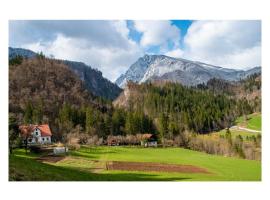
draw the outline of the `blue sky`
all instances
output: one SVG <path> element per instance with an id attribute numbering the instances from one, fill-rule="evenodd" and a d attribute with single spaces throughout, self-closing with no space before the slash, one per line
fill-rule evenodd
<path id="1" fill-rule="evenodd" d="M 112 20 L 74 20 L 70 21 L 64 20 L 34 20 L 26 21 L 20 20 L 18 21 L 10 21 L 9 26 L 9 45 L 13 47 L 18 47 L 30 49 L 34 51 L 41 51 L 47 55 L 54 55 L 55 58 L 80 61 L 99 69 L 105 77 L 113 81 L 128 69 L 128 67 L 144 54 L 162 54 L 174 57 L 180 57 L 203 62 L 224 67 L 247 69 L 261 64 L 261 22 L 248 20 L 224 21 L 161 20 Z"/>
<path id="2" fill-rule="evenodd" d="M 170 20 L 170 22 L 173 26 L 174 24 L 180 31 L 180 35 L 183 37 L 181 37 L 179 42 L 182 47 L 183 45 L 183 39 L 186 34 L 189 27 L 192 23 L 192 20 Z M 136 30 L 136 29 L 134 26 L 134 22 L 131 20 L 127 20 L 127 26 L 129 29 L 130 30 L 129 35 L 130 38 L 135 41 L 139 44 L 141 39 L 143 35 L 143 33 Z M 159 45 L 155 45 L 151 46 L 146 49 L 145 48 L 146 53 L 153 54 L 158 54 L 160 53 L 160 49 Z M 173 49 L 173 45 L 168 40 L 168 49 L 171 50 Z"/>

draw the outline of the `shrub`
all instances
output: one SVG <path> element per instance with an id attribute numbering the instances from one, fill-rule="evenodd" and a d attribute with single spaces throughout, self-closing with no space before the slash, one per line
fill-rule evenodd
<path id="1" fill-rule="evenodd" d="M 69 151 L 70 150 L 79 150 L 80 148 L 80 144 L 68 144 Z"/>
<path id="2" fill-rule="evenodd" d="M 35 153 L 41 153 L 42 151 L 42 150 L 41 146 L 37 145 L 32 145 L 34 146 L 29 146 L 30 152 Z"/>

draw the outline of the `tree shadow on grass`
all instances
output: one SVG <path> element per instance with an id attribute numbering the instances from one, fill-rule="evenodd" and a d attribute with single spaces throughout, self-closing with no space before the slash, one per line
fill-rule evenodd
<path id="1" fill-rule="evenodd" d="M 81 157 L 91 159 L 96 159 L 100 158 L 101 155 L 109 154 L 113 154 L 117 152 L 115 151 L 111 151 L 113 150 L 107 151 L 106 151 L 99 149 L 90 148 L 88 149 L 84 149 L 77 151 L 71 151 L 69 154 L 73 156 Z"/>
<path id="2" fill-rule="evenodd" d="M 20 157 L 16 156 L 12 156 L 9 161 L 9 180 L 12 181 L 176 181 L 187 180 L 190 178 L 182 177 L 175 177 L 171 178 L 164 177 L 164 178 L 154 174 L 132 173 L 109 173 L 99 174 L 90 172 L 82 171 L 76 168 L 72 167 L 55 166 L 46 163 L 42 163 L 37 161 L 30 158 Z"/>

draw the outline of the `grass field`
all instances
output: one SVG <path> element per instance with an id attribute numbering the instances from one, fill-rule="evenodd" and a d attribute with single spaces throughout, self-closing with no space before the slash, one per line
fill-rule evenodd
<path id="1" fill-rule="evenodd" d="M 243 116 L 236 119 L 236 126 L 240 126 L 241 127 L 250 129 L 260 131 L 261 129 L 261 113 L 255 113 L 248 115 L 247 119 L 249 120 L 245 121 Z M 234 138 L 239 135 L 241 135 L 244 139 L 253 135 L 256 136 L 262 133 L 250 132 L 245 130 L 235 129 L 230 129 L 231 134 L 233 138 Z M 225 135 L 226 133 L 226 129 L 223 129 L 223 130 L 216 132 L 215 132 L 212 134 Z"/>
<path id="2" fill-rule="evenodd" d="M 261 113 L 254 113 L 247 116 L 247 121 L 245 121 L 243 116 L 238 118 L 236 121 L 236 124 L 239 126 L 255 130 L 259 130 L 260 132 L 261 128 Z"/>
<path id="3" fill-rule="evenodd" d="M 222 157 L 184 149 L 180 148 L 146 148 L 124 147 L 105 147 L 81 148 L 80 150 L 71 152 L 65 159 L 55 163 L 43 163 L 36 160 L 39 155 L 29 154 L 25 154 L 23 150 L 17 150 L 10 156 L 9 163 L 9 180 L 44 181 L 96 181 L 261 181 L 261 163 L 258 161 Z M 119 171 L 107 170 L 104 166 L 107 161 L 120 161 L 151 162 L 177 164 L 191 165 L 203 168 L 210 172 L 209 174 L 195 173 L 179 173 L 157 172 L 127 171 Z"/>

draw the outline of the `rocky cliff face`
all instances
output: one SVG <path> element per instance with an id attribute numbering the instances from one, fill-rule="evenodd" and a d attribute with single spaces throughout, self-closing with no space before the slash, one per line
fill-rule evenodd
<path id="1" fill-rule="evenodd" d="M 201 83 L 205 83 L 212 78 L 225 79 L 223 80 L 236 81 L 245 78 L 249 75 L 261 72 L 261 67 L 256 67 L 246 71 L 242 70 L 229 69 L 198 62 L 178 58 L 174 58 L 162 55 L 146 55 L 143 57 L 139 58 L 137 62 L 130 66 L 126 73 L 122 75 L 117 79 L 115 83 L 120 87 L 124 87 L 127 82 L 130 81 L 137 83 L 141 83 L 151 81 L 165 81 L 178 82 L 189 86 L 196 85 Z"/>

